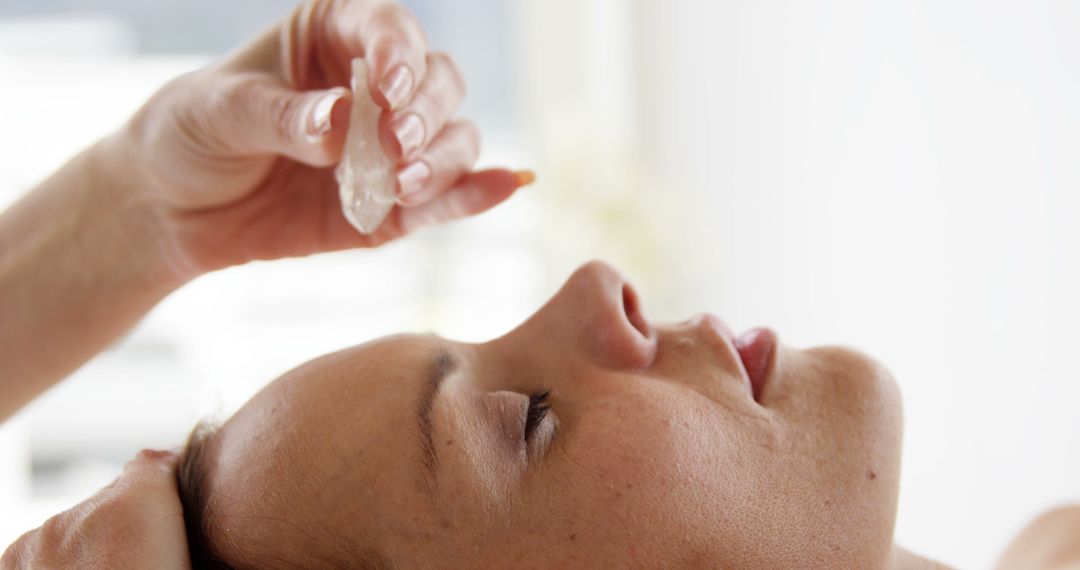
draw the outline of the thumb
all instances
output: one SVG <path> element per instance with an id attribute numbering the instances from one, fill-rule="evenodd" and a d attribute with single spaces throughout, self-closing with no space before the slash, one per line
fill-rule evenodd
<path id="1" fill-rule="evenodd" d="M 239 82 L 231 88 L 225 98 L 226 104 L 221 117 L 227 139 L 242 152 L 267 153 L 280 154 L 314 167 L 326 167 L 337 163 L 342 155 L 351 105 L 351 92 L 343 87 L 298 92 L 272 78 Z"/>

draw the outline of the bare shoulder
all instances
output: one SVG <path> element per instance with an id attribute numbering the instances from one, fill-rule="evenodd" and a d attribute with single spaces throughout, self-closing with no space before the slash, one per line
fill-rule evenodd
<path id="1" fill-rule="evenodd" d="M 1080 505 L 1071 505 L 1056 508 L 1041 515 L 1028 525 L 1007 549 L 998 566 L 1000 570 L 1046 569 L 1051 570 L 1080 570 Z"/>

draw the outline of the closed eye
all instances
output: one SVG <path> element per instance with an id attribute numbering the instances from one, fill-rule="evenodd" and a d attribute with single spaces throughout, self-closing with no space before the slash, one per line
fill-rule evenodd
<path id="1" fill-rule="evenodd" d="M 529 400 L 529 404 L 524 421 L 524 439 L 527 444 L 531 440 L 535 432 L 546 417 L 550 408 L 549 399 L 551 393 L 549 389 L 543 388 L 530 395 Z"/>

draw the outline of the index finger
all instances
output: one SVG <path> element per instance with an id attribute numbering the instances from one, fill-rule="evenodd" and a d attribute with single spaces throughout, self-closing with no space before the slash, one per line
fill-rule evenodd
<path id="1" fill-rule="evenodd" d="M 395 110 L 406 104 L 411 98 L 425 77 L 427 70 L 426 56 L 428 47 L 426 36 L 414 14 L 405 7 L 393 2 L 345 2 L 339 2 L 340 13 L 335 20 L 338 32 L 346 45 L 359 49 L 353 53 L 362 53 L 368 65 L 368 85 L 373 98 L 384 109 Z"/>

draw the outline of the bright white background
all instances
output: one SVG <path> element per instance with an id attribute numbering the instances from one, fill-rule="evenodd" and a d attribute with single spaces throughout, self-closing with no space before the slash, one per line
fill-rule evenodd
<path id="1" fill-rule="evenodd" d="M 136 332 L 0 430 L 0 544 L 105 484 L 139 447 L 174 445 L 202 414 L 230 412 L 269 379 L 312 356 L 398 330 L 430 330 L 469 341 L 498 335 L 535 309 L 582 260 L 603 256 L 623 268 L 644 291 L 649 316 L 671 321 L 705 309 L 718 312 L 738 329 L 767 323 L 795 346 L 840 342 L 878 356 L 898 377 L 905 399 L 907 429 L 897 540 L 962 568 L 989 568 L 1005 543 L 1031 516 L 1055 503 L 1080 499 L 1080 386 L 1071 357 L 1080 319 L 1079 247 L 1080 101 L 1080 6 L 1066 1 L 779 1 L 472 0 L 453 3 L 410 1 L 432 32 L 433 43 L 458 55 L 471 82 L 469 114 L 480 122 L 488 141 L 486 161 L 537 167 L 542 182 L 490 215 L 387 248 L 242 268 L 203 278 L 164 303 Z M 162 81 L 196 65 L 274 17 L 266 11 L 207 29 L 205 46 L 164 42 L 143 13 L 86 11 L 77 16 L 0 17 L 0 208 L 81 147 L 115 127 Z"/>

